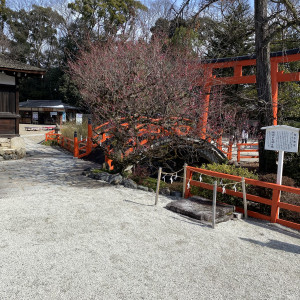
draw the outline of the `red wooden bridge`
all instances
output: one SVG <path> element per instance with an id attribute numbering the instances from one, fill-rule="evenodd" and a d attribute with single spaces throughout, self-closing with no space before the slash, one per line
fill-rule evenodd
<path id="1" fill-rule="evenodd" d="M 212 141 L 207 130 L 210 96 L 211 87 L 218 85 L 243 84 L 256 84 L 256 74 L 249 75 L 245 75 L 244 68 L 256 65 L 255 55 L 237 57 L 214 59 L 203 61 L 201 65 L 204 74 L 208 79 L 204 88 L 205 92 L 205 103 L 200 122 L 200 131 L 199 138 L 205 140 Z M 271 53 L 270 61 L 271 65 L 272 98 L 273 116 L 273 124 L 277 126 L 278 100 L 278 83 L 283 82 L 300 81 L 300 72 L 288 73 L 279 70 L 279 65 L 297 61 L 300 61 L 300 48 L 296 49 Z M 56 139 L 61 146 L 66 148 L 73 152 L 75 157 L 83 157 L 89 154 L 92 150 L 92 148 L 98 146 L 93 141 L 98 140 L 101 144 L 113 136 L 108 134 L 109 123 L 105 123 L 93 129 L 89 123 L 88 135 L 87 139 L 80 141 L 75 137 L 71 140 L 56 134 L 52 131 L 46 134 L 46 139 Z M 232 159 L 232 143 L 223 144 L 221 135 L 218 139 L 213 141 L 217 148 L 225 154 L 228 159 Z M 141 125 L 138 129 L 141 137 L 147 131 L 152 131 L 158 135 L 162 129 L 158 127 L 153 119 L 147 128 Z M 179 135 L 189 135 L 191 128 L 187 125 L 179 125 L 174 122 L 174 132 Z M 224 69 L 231 69 L 233 75 L 228 77 L 217 77 L 213 74 L 217 71 Z M 250 145 L 238 145 L 238 161 L 242 157 L 247 159 L 247 155 L 243 155 L 242 152 L 256 152 L 253 148 L 248 151 L 242 148 Z M 126 154 L 128 155 L 133 151 L 133 147 L 129 147 Z M 102 131 L 102 134 L 97 133 L 93 135 L 93 131 L 96 132 Z M 147 143 L 146 139 L 139 143 Z M 107 162 L 111 165 L 111 161 L 107 158 Z M 128 126 L 125 122 L 122 126 Z"/>

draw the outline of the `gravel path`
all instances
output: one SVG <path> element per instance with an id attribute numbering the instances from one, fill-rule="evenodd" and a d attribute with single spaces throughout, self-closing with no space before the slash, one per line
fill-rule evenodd
<path id="1" fill-rule="evenodd" d="M 80 160 L 75 160 L 69 155 L 57 149 L 39 145 L 29 136 L 25 138 L 29 150 L 27 158 L 17 161 L 0 161 L 0 299 L 176 299 L 300 299 L 300 236 L 299 232 L 251 219 L 247 222 L 242 220 L 218 224 L 214 231 L 208 226 L 188 220 L 163 208 L 171 199 L 164 197 L 160 197 L 158 206 L 154 206 L 154 194 L 146 192 L 111 186 L 80 175 L 81 170 L 94 164 Z"/>

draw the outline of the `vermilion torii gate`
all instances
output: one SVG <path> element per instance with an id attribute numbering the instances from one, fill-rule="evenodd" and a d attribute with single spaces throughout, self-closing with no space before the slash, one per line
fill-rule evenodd
<path id="1" fill-rule="evenodd" d="M 234 84 L 256 84 L 256 75 L 243 75 L 243 67 L 250 66 L 256 66 L 256 55 L 250 55 L 248 56 L 244 56 L 229 58 L 222 58 L 203 61 L 204 73 L 208 79 L 204 88 L 206 94 L 205 98 L 204 113 L 202 117 L 202 138 L 206 138 L 206 128 L 208 119 L 209 101 L 211 86 Z M 278 82 L 285 82 L 300 81 L 300 72 L 290 73 L 284 73 L 283 71 L 279 71 L 278 64 L 300 61 L 300 48 L 290 50 L 271 53 L 270 57 L 271 65 L 272 100 L 273 114 L 273 125 L 277 125 L 278 99 Z M 223 69 L 226 68 L 233 68 L 233 76 L 227 77 L 217 77 L 213 75 L 213 71 L 217 69 Z"/>

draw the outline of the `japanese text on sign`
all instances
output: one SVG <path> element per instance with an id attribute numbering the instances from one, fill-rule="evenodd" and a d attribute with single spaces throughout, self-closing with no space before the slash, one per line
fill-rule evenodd
<path id="1" fill-rule="evenodd" d="M 265 150 L 283 151 L 290 152 L 298 152 L 299 135 L 298 132 L 285 130 L 266 130 Z"/>

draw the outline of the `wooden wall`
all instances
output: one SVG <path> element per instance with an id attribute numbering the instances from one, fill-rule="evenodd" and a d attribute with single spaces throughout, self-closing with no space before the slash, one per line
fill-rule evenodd
<path id="1" fill-rule="evenodd" d="M 17 90 L 17 85 L 12 85 L 0 84 L 0 137 L 10 137 L 19 135 L 19 117 L 20 119 L 19 112 L 19 94 Z"/>

